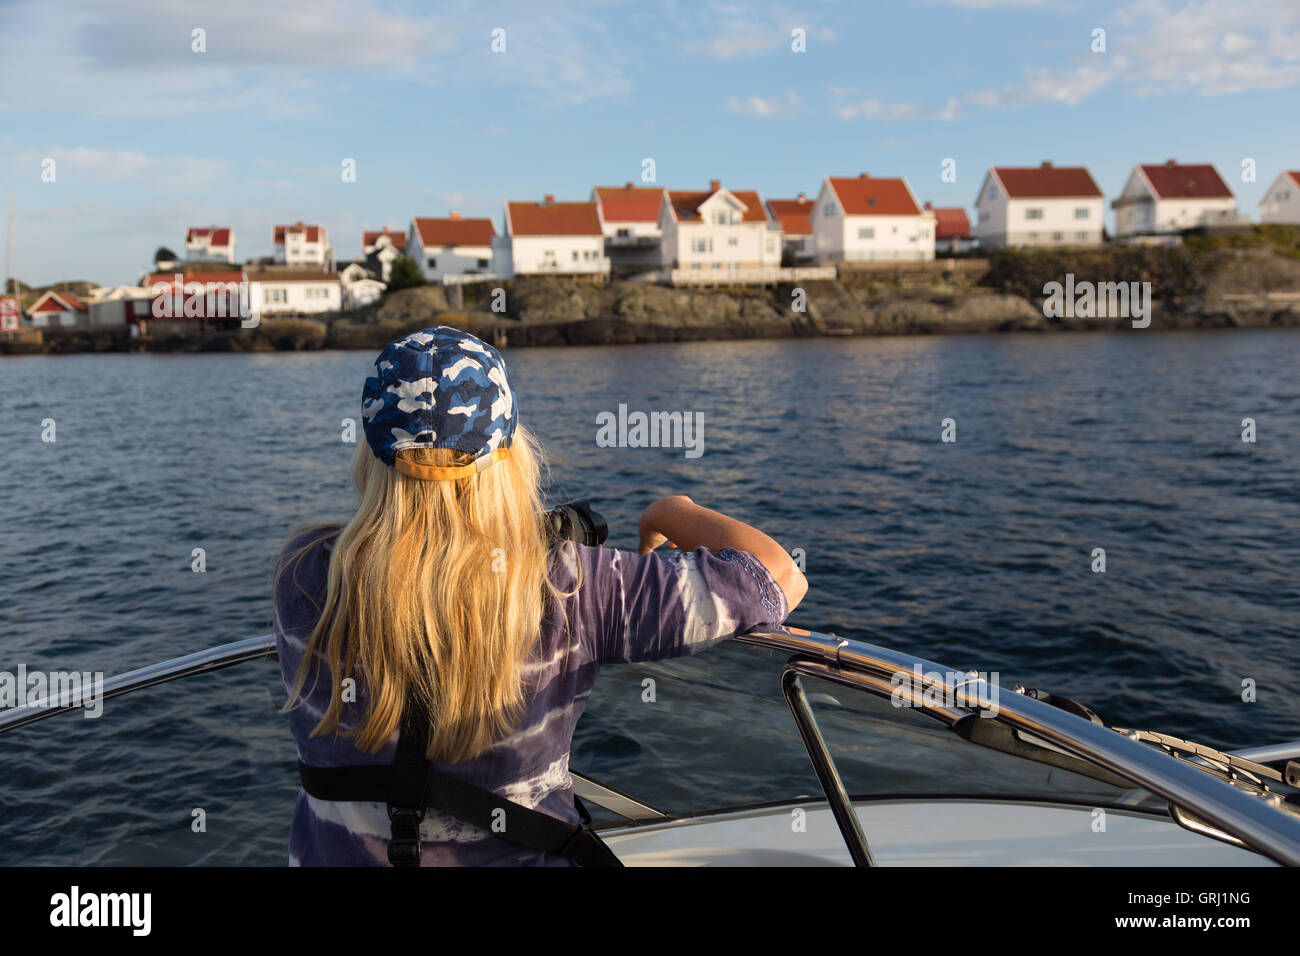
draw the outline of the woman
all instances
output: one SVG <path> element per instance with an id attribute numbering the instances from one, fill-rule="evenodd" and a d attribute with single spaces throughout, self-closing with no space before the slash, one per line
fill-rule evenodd
<path id="1" fill-rule="evenodd" d="M 655 500 L 641 516 L 639 553 L 548 542 L 541 518 L 538 450 L 531 434 L 521 426 L 503 362 L 496 350 L 465 332 L 439 326 L 401 338 L 383 349 L 363 392 L 364 442 L 352 465 L 361 505 L 347 525 L 316 528 L 294 536 L 278 560 L 274 594 L 276 639 L 306 789 L 297 799 L 290 837 L 290 865 L 569 865 L 594 859 L 572 849 L 585 840 L 567 766 L 571 739 L 601 665 L 653 660 L 693 653 L 755 625 L 780 623 L 805 595 L 806 581 L 786 552 L 766 534 L 679 496 Z M 584 839 L 540 842 L 529 835 L 555 829 Z M 653 552 L 668 540 L 681 550 L 664 556 Z M 454 812 L 423 806 L 442 799 Z"/>

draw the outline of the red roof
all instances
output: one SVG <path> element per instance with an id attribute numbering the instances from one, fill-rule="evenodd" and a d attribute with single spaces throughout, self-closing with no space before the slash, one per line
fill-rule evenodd
<path id="1" fill-rule="evenodd" d="M 846 215 L 870 215 L 917 216 L 922 213 L 904 180 L 900 178 L 873 178 L 864 173 L 854 178 L 828 177 L 831 187 L 844 209 Z"/>
<path id="2" fill-rule="evenodd" d="M 418 233 L 421 245 L 425 248 L 444 246 L 490 246 L 492 239 L 496 235 L 494 225 L 489 218 L 414 218 L 413 223 Z"/>
<path id="3" fill-rule="evenodd" d="M 273 243 L 277 245 L 284 244 L 286 232 L 294 233 L 301 232 L 305 233 L 305 241 L 314 243 L 320 241 L 321 228 L 316 225 L 304 225 L 301 221 L 293 225 L 281 226 L 275 226 L 273 232 Z"/>
<path id="4" fill-rule="evenodd" d="M 224 271 L 222 272 L 198 273 L 192 272 L 184 275 L 182 281 L 185 286 L 194 283 L 206 284 L 211 283 L 238 283 L 244 279 L 244 273 L 240 271 Z M 147 276 L 143 283 L 143 287 L 152 291 L 155 285 L 164 284 L 172 286 L 175 280 L 175 273 L 159 272 Z"/>
<path id="5" fill-rule="evenodd" d="M 794 235 L 812 235 L 811 214 L 815 202 L 802 195 L 793 200 L 774 199 L 768 200 L 767 205 L 773 216 L 781 225 L 784 233 Z"/>
<path id="6" fill-rule="evenodd" d="M 1158 198 L 1232 198 L 1233 194 L 1211 164 L 1181 165 L 1171 160 L 1161 165 L 1140 165 L 1141 169 L 1151 184 Z"/>
<path id="7" fill-rule="evenodd" d="M 605 222 L 657 222 L 662 202 L 663 189 L 659 187 L 634 187 L 630 182 L 623 187 L 596 187 L 595 191 L 601 206 L 601 212 Z"/>
<path id="8" fill-rule="evenodd" d="M 595 202 L 552 202 L 545 203 L 507 202 L 507 218 L 511 234 L 521 236 L 603 236 Z"/>
<path id="9" fill-rule="evenodd" d="M 960 207 L 933 208 L 936 222 L 936 240 L 955 238 L 970 238 L 971 234 L 970 222 L 965 209 Z"/>
<path id="10" fill-rule="evenodd" d="M 1057 167 L 1046 163 L 1037 167 L 993 167 L 993 172 L 1005 189 L 1010 198 L 1101 198 L 1103 194 L 1085 167 Z"/>
<path id="11" fill-rule="evenodd" d="M 683 222 L 701 222 L 697 207 L 723 188 L 715 181 L 709 190 L 700 192 L 689 191 L 669 191 L 668 195 L 670 204 L 678 221 Z M 726 190 L 746 207 L 742 216 L 742 222 L 767 222 L 768 218 L 764 211 L 761 199 L 756 191 L 729 190 Z"/>
<path id="12" fill-rule="evenodd" d="M 75 295 L 69 292 L 57 291 L 46 291 L 29 310 L 29 314 L 68 311 L 86 312 L 88 308 L 86 304 Z"/>
<path id="13" fill-rule="evenodd" d="M 1300 185 L 1300 171 L 1288 171 L 1286 175 L 1290 176 L 1297 185 Z"/>
<path id="14" fill-rule="evenodd" d="M 362 245 L 364 249 L 373 246 L 381 236 L 387 236 L 392 242 L 395 247 L 399 249 L 404 249 L 407 237 L 405 233 L 391 230 L 378 230 L 374 231 L 363 231 L 363 240 Z"/>
<path id="15" fill-rule="evenodd" d="M 230 235 L 230 229 L 225 227 L 218 227 L 200 228 L 192 227 L 187 230 L 186 239 L 186 244 L 199 239 L 208 239 L 209 246 L 223 247 L 229 245 Z"/>

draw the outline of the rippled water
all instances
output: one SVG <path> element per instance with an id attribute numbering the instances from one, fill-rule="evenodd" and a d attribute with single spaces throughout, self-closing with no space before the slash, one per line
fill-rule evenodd
<path id="1" fill-rule="evenodd" d="M 1068 693 L 1090 704 L 1112 723 L 1150 727 L 1228 747 L 1300 737 L 1300 494 L 1300 331 L 823 340 L 506 351 L 524 417 L 549 450 L 555 498 L 586 496 L 609 518 L 612 546 L 634 547 L 636 515 L 653 496 L 680 492 L 763 527 L 789 548 L 804 548 L 811 591 L 795 622 Z M 0 531 L 0 670 L 72 668 L 112 672 L 268 631 L 270 561 L 290 528 L 305 520 L 346 518 L 352 498 L 341 420 L 355 417 L 370 354 L 329 352 L 255 355 L 102 355 L 8 358 L 0 362 L 0 442 L 5 462 Z M 0 862 L 282 863 L 296 778 L 274 664 L 263 662 L 109 701 L 102 720 L 62 716 L 0 737 Z M 575 743 L 574 768 L 630 786 L 672 809 L 763 799 L 816 789 L 801 750 L 772 748 L 775 687 L 778 662 L 731 646 L 685 662 L 607 671 Z M 626 402 L 630 409 L 703 412 L 705 453 L 696 460 L 670 449 L 596 448 L 596 415 Z M 656 705 L 643 705 L 640 680 L 650 674 L 662 681 Z M 1256 419 L 1258 443 L 1241 442 L 1242 418 Z M 1106 574 L 1091 573 L 1092 550 L 1106 549 Z M 192 548 L 206 549 L 206 573 L 191 571 Z M 940 442 L 942 419 L 956 421 L 956 443 Z M 1257 702 L 1241 702 L 1242 680 L 1257 681 Z M 54 419 L 57 441 L 42 442 L 42 420 Z M 192 831 L 195 808 L 204 810 L 206 831 Z"/>

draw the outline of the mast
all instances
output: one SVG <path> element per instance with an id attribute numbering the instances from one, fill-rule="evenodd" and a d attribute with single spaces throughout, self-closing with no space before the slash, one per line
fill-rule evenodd
<path id="1" fill-rule="evenodd" d="M 14 248 L 14 220 L 12 187 L 8 191 L 8 218 L 5 273 L 6 280 L 4 288 L 0 289 L 0 316 L 4 313 L 10 294 L 8 283 L 12 282 L 12 296 L 15 326 L 13 330 L 3 327 L 4 332 L 21 330 L 21 301 L 16 274 L 16 256 Z M 5 322 L 0 318 L 0 326 L 5 326 Z"/>

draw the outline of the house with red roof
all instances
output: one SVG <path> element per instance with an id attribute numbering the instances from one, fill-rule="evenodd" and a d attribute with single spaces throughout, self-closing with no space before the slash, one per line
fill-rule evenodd
<path id="1" fill-rule="evenodd" d="M 770 218 L 780 225 L 782 233 L 782 262 L 787 265 L 796 266 L 811 263 L 815 257 L 815 241 L 812 228 L 811 215 L 816 202 L 801 192 L 795 199 L 769 199 L 766 204 Z"/>
<path id="2" fill-rule="evenodd" d="M 957 255 L 972 251 L 978 245 L 972 235 L 970 221 L 965 209 L 961 207 L 934 207 L 927 201 L 923 208 L 933 214 L 935 222 L 935 255 Z"/>
<path id="3" fill-rule="evenodd" d="M 1265 193 L 1260 202 L 1262 223 L 1300 224 L 1300 171 L 1283 171 L 1275 180 Z"/>
<path id="4" fill-rule="evenodd" d="M 493 242 L 497 235 L 493 222 L 487 218 L 464 218 L 458 211 L 452 211 L 447 218 L 413 218 L 405 242 L 405 250 L 419 265 L 426 279 L 437 281 L 448 275 L 493 274 Z"/>
<path id="5" fill-rule="evenodd" d="M 328 239 L 325 227 L 317 225 L 307 225 L 300 221 L 292 225 L 278 225 L 273 227 L 273 242 L 276 263 L 294 266 L 318 267 L 322 269 L 332 269 L 334 265 L 334 250 Z"/>
<path id="6" fill-rule="evenodd" d="M 541 202 L 524 202 L 510 201 L 505 204 L 504 233 L 494 244 L 495 272 L 501 276 L 544 274 L 608 277 L 611 263 L 605 253 L 605 238 L 596 202 L 556 202 L 553 195 L 546 195 Z"/>
<path id="7" fill-rule="evenodd" d="M 407 234 L 398 230 L 390 230 L 385 228 L 380 230 L 363 230 L 362 241 L 362 256 L 368 256 L 385 246 L 390 246 L 401 252 L 406 248 Z"/>
<path id="8" fill-rule="evenodd" d="M 711 180 L 708 190 L 692 191 L 665 190 L 662 198 L 659 223 L 663 236 L 661 247 L 661 264 L 668 269 L 688 272 L 692 281 L 738 279 L 744 273 L 779 268 L 781 260 L 782 237 L 780 224 L 770 217 L 758 193 L 751 190 L 735 190 L 723 187 L 719 180 Z"/>
<path id="9" fill-rule="evenodd" d="M 596 204 L 605 238 L 606 255 L 610 260 L 612 273 L 617 276 L 656 270 L 660 266 L 662 234 L 659 221 L 664 191 L 662 187 L 639 187 L 628 181 L 623 187 L 594 187 L 590 197 Z"/>
<path id="10" fill-rule="evenodd" d="M 905 179 L 892 177 L 875 177 L 863 172 L 857 177 L 825 177 L 811 214 L 817 262 L 864 261 L 921 261 L 934 259 L 934 221 L 932 215 L 921 208 Z"/>
<path id="11" fill-rule="evenodd" d="M 1140 164 L 1134 167 L 1119 197 L 1111 204 L 1116 213 L 1116 239 L 1131 239 L 1135 237 L 1168 235 L 1207 225 L 1232 224 L 1237 220 L 1235 196 L 1212 164 L 1181 164 L 1170 158 L 1165 164 Z"/>
<path id="12" fill-rule="evenodd" d="M 982 249 L 988 250 L 1011 246 L 1084 246 L 1101 244 L 1104 230 L 1104 197 L 1086 167 L 1058 167 L 1048 160 L 1036 167 L 990 167 L 981 185 L 976 201 L 977 219 L 973 232 Z"/>
<path id="13" fill-rule="evenodd" d="M 191 260 L 235 262 L 235 239 L 234 230 L 228 227 L 192 227 L 187 229 L 185 241 L 186 257 Z"/>
<path id="14" fill-rule="evenodd" d="M 70 292 L 54 291 L 46 291 L 32 305 L 27 311 L 30 324 L 36 328 L 68 328 L 88 325 L 90 321 L 89 308 L 86 302 Z"/>

